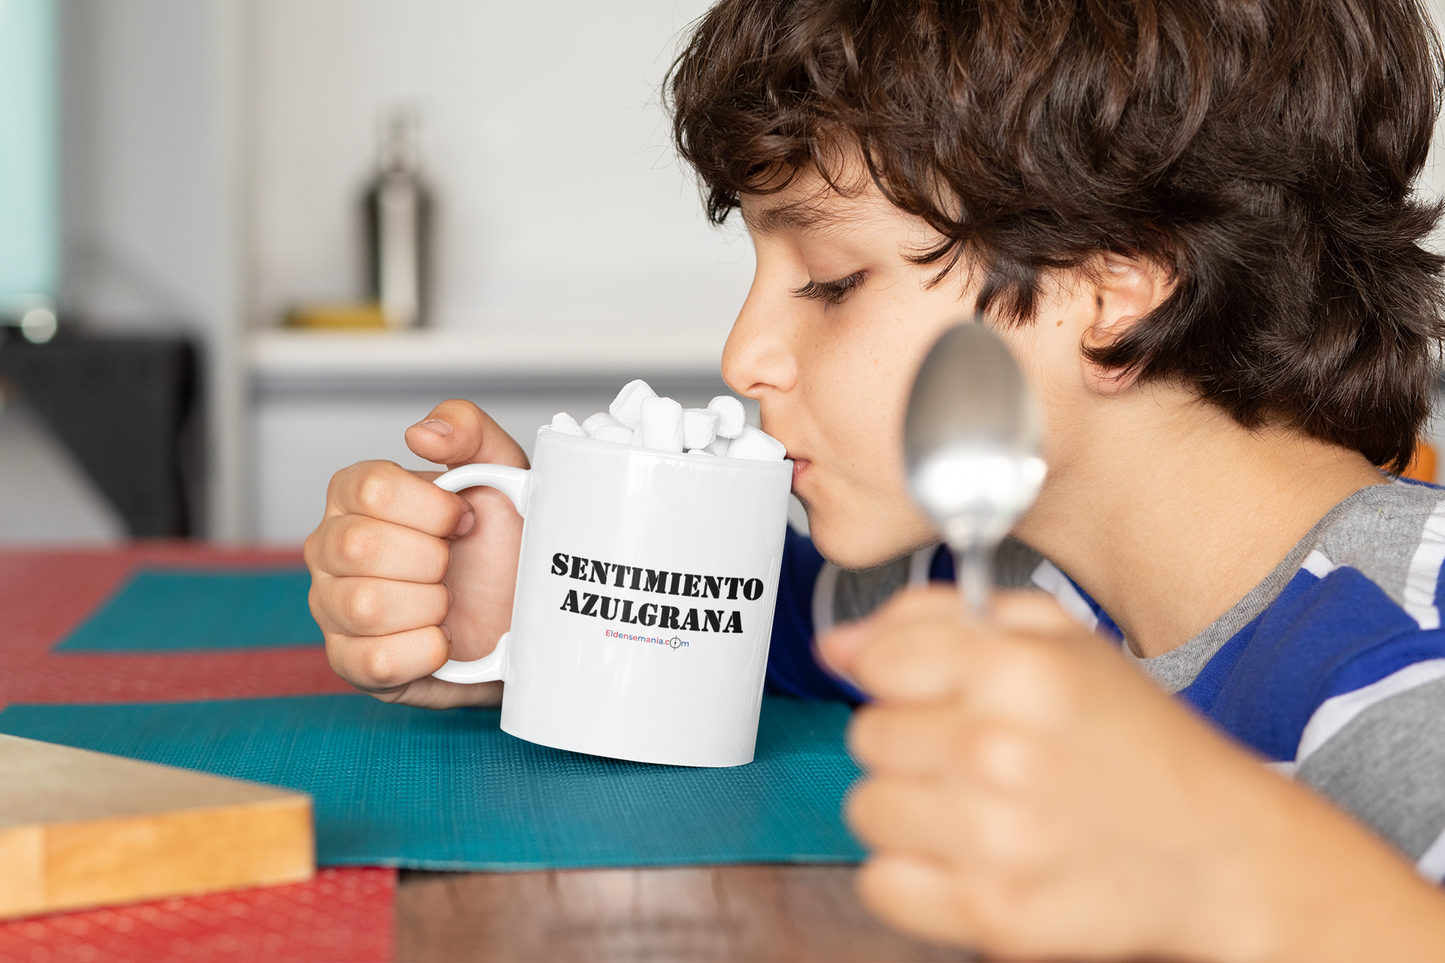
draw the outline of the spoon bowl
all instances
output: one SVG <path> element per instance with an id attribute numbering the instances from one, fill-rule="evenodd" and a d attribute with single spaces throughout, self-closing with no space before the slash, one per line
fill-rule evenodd
<path id="1" fill-rule="evenodd" d="M 1035 499 L 1047 470 L 1040 454 L 1042 427 L 1036 404 L 1011 354 L 978 314 L 972 323 L 961 323 L 944 332 L 926 356 L 915 379 L 907 409 L 904 436 L 905 464 L 914 500 L 937 522 L 954 555 L 961 593 L 969 612 L 982 617 L 992 585 L 992 556 L 998 544 Z"/>

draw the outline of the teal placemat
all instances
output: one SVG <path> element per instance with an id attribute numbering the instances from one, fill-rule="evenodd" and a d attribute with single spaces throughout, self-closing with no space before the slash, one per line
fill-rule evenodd
<path id="1" fill-rule="evenodd" d="M 308 609 L 309 574 L 301 568 L 254 570 L 198 570 L 142 569 L 120 588 L 97 612 L 54 648 L 58 651 L 184 651 L 253 648 L 322 644 L 323 636 Z"/>
<path id="2" fill-rule="evenodd" d="M 765 696 L 755 762 L 729 769 L 684 768 L 624 762 L 540 747 L 500 732 L 498 710 L 434 711 L 387 705 L 360 694 L 209 702 L 93 705 L 13 705 L 0 712 L 0 732 L 291 787 L 314 796 L 319 862 L 459 870 L 495 870 L 768 862 L 856 862 L 863 854 L 840 820 L 841 799 L 859 772 L 843 750 L 846 705 Z"/>

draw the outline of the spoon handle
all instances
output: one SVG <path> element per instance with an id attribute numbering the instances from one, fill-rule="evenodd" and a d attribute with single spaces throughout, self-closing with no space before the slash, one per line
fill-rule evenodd
<path id="1" fill-rule="evenodd" d="M 964 614 L 976 620 L 983 620 L 988 614 L 989 600 L 993 584 L 993 546 L 981 541 L 975 541 L 959 546 L 950 546 L 954 557 L 957 582 Z"/>

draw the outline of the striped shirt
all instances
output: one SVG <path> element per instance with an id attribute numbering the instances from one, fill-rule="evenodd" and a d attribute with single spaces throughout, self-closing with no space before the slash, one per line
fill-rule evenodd
<path id="1" fill-rule="evenodd" d="M 1445 632 L 1440 621 L 1445 592 L 1440 576 L 1445 560 L 1445 489 L 1401 481 L 1357 491 L 1324 516 L 1273 571 L 1231 609 L 1183 646 L 1148 660 L 1121 651 L 1157 682 L 1281 771 L 1308 785 L 1366 824 L 1415 862 L 1421 874 L 1437 882 L 1445 878 Z M 811 657 L 811 637 L 832 623 L 865 615 L 906 583 L 952 578 L 949 553 L 932 549 L 868 572 L 844 572 L 824 563 L 805 537 L 789 534 L 767 678 L 771 690 L 803 697 L 861 700 L 863 695 L 825 673 Z M 1018 586 L 1029 583 L 1054 595 L 1063 607 L 1091 629 L 1118 640 L 1119 632 L 1107 615 L 1060 570 L 1013 542 L 999 556 L 1000 584 Z"/>

